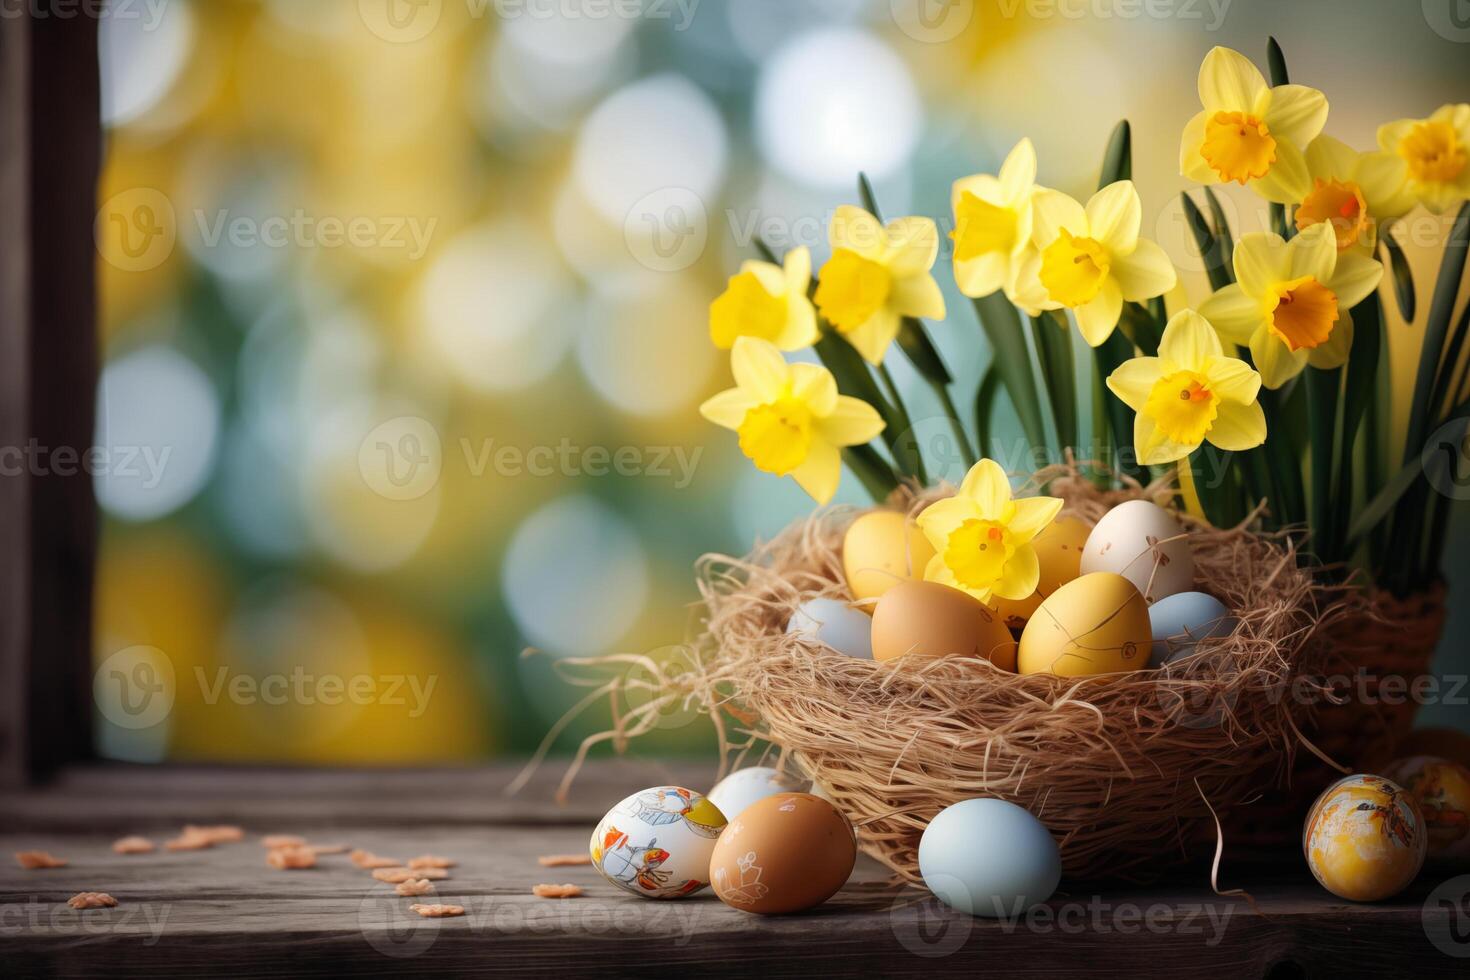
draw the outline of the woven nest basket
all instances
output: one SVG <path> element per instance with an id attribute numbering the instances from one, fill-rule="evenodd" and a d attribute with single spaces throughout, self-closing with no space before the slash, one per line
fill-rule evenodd
<path id="1" fill-rule="evenodd" d="M 1352 611 L 1352 604 L 1300 567 L 1290 538 L 1189 522 L 1197 588 L 1221 599 L 1240 619 L 1231 636 L 1202 641 L 1195 654 L 1163 668 L 1072 679 L 1007 673 L 978 658 L 937 658 L 878 662 L 849 658 L 815 641 L 787 635 L 783 628 L 796 606 L 813 597 L 847 598 L 839 554 L 845 528 L 861 511 L 836 508 L 793 525 L 743 560 L 709 555 L 698 566 L 707 619 L 683 671 L 650 668 L 662 700 L 700 701 L 712 711 L 726 747 L 766 739 L 852 819 L 864 850 L 910 881 L 918 881 L 917 847 L 925 826 L 944 806 L 981 795 L 1014 801 L 1040 818 L 1057 838 L 1068 877 L 1146 879 L 1218 835 L 1217 811 L 1228 811 L 1272 791 L 1289 770 L 1300 735 L 1291 687 L 1320 672 L 1319 637 Z M 1116 503 L 1139 497 L 1165 501 L 1173 492 L 1165 485 L 1104 492 L 1069 467 L 1039 471 L 1031 482 L 1066 501 L 1064 511 L 1092 524 Z M 618 741 L 650 725 L 645 713 L 619 719 Z M 893 502 L 914 512 L 942 493 L 932 491 Z"/>

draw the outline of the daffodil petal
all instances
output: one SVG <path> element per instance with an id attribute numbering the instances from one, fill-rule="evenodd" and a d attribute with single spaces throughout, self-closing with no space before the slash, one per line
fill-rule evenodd
<path id="1" fill-rule="evenodd" d="M 1035 181 L 1037 166 L 1036 156 L 1033 144 L 1029 138 L 1023 137 L 1010 151 L 1002 165 L 998 176 L 1006 203 L 1016 203 L 1030 191 Z"/>
<path id="2" fill-rule="evenodd" d="M 888 348 L 899 333 L 900 316 L 892 310 L 886 308 L 879 311 L 855 329 L 844 334 L 849 343 L 870 363 L 876 365 L 881 364 Z"/>
<path id="3" fill-rule="evenodd" d="M 1068 195 L 1052 189 L 1039 189 L 1032 199 L 1033 242 L 1040 248 L 1044 248 L 1057 238 L 1064 228 L 1074 235 L 1086 235 L 1088 229 L 1086 213 L 1082 205 Z"/>
<path id="4" fill-rule="evenodd" d="M 1109 375 L 1106 382 L 1109 389 L 1130 408 L 1136 412 L 1142 410 L 1154 386 L 1163 375 L 1160 359 L 1155 357 L 1136 357 L 1124 362 Z"/>
<path id="5" fill-rule="evenodd" d="M 1337 295 L 1340 312 L 1349 309 L 1362 301 L 1377 288 L 1384 274 L 1383 265 L 1378 261 L 1356 253 L 1344 253 L 1337 258 L 1335 267 L 1330 277 L 1323 282 Z"/>
<path id="6" fill-rule="evenodd" d="M 1135 416 L 1134 435 L 1135 449 L 1139 462 L 1145 465 L 1159 465 L 1176 461 L 1185 457 L 1198 448 L 1198 444 L 1190 445 L 1172 441 L 1159 429 L 1151 418 L 1145 414 L 1140 413 Z"/>
<path id="7" fill-rule="evenodd" d="M 1415 200 L 1407 182 L 1408 174 L 1406 161 L 1396 154 L 1379 151 L 1360 154 L 1352 177 L 1362 190 L 1371 214 L 1379 223 L 1404 215 L 1413 207 Z"/>
<path id="8" fill-rule="evenodd" d="M 774 401 L 784 393 L 790 376 L 790 369 L 775 346 L 767 341 L 742 335 L 735 340 L 731 356 L 731 370 L 737 385 L 748 392 L 761 402 Z"/>
<path id="9" fill-rule="evenodd" d="M 956 210 L 965 193 L 969 193 L 981 200 L 997 206 L 1004 206 L 1006 203 L 1003 186 L 996 177 L 986 174 L 976 174 L 956 180 L 952 185 L 951 200 L 951 210 Z"/>
<path id="10" fill-rule="evenodd" d="M 1062 499 L 1046 496 L 1017 498 L 1012 501 L 1013 512 L 1006 524 L 1007 529 L 1013 534 L 1020 543 L 1028 542 L 1055 520 L 1063 505 Z"/>
<path id="11" fill-rule="evenodd" d="M 1018 547 L 1005 564 L 999 578 L 991 588 L 991 594 L 1003 598 L 1017 600 L 1026 598 L 1035 592 L 1039 580 L 1040 570 L 1039 559 L 1033 546 L 1029 544 L 1023 544 Z"/>
<path id="12" fill-rule="evenodd" d="M 722 427 L 733 430 L 737 429 L 744 420 L 749 410 L 760 403 L 747 392 L 739 388 L 732 388 L 718 393 L 702 403 L 699 409 L 700 414 L 709 421 Z"/>
<path id="13" fill-rule="evenodd" d="M 1203 372 L 1210 388 L 1225 402 L 1244 403 L 1253 401 L 1257 398 L 1261 384 L 1260 374 L 1244 361 L 1230 357 L 1218 356 L 1207 360 Z"/>
<path id="14" fill-rule="evenodd" d="M 811 258 L 809 249 L 803 245 L 789 250 L 783 258 L 783 268 L 786 290 L 804 295 L 809 287 L 811 276 Z"/>
<path id="15" fill-rule="evenodd" d="M 786 323 L 775 341 L 777 347 L 788 352 L 811 346 L 816 343 L 820 336 L 814 307 L 804 291 L 788 294 L 788 309 Z"/>
<path id="16" fill-rule="evenodd" d="M 885 428 L 885 423 L 877 411 L 870 405 L 856 398 L 848 396 L 838 396 L 831 411 L 816 421 L 817 428 L 822 437 L 836 446 L 848 446 L 865 444 L 875 438 Z"/>
<path id="17" fill-rule="evenodd" d="M 990 252 L 968 260 L 954 262 L 954 273 L 957 286 L 964 295 L 971 297 L 982 297 L 1004 287 L 1011 272 L 1011 256 L 998 252 Z"/>
<path id="18" fill-rule="evenodd" d="M 1222 402 L 1217 406 L 1217 415 L 1206 435 L 1206 440 L 1225 451 L 1244 451 L 1260 445 L 1265 441 L 1267 434 L 1267 423 L 1261 405 L 1254 400 L 1246 403 Z"/>
<path id="19" fill-rule="evenodd" d="M 840 482 L 841 466 L 841 455 L 837 447 L 819 440 L 814 440 L 805 459 L 790 475 L 820 506 L 830 502 Z"/>
<path id="20" fill-rule="evenodd" d="M 1039 251 L 1033 247 L 1027 247 L 1013 260 L 1011 280 L 1005 286 L 1007 298 L 1031 315 L 1035 315 L 1044 309 L 1055 309 L 1061 306 L 1050 300 L 1046 289 L 1039 279 L 1041 260 Z"/>
<path id="21" fill-rule="evenodd" d="M 1279 143 L 1284 141 L 1303 148 L 1320 134 L 1328 115 L 1328 101 L 1322 92 L 1308 86 L 1296 84 L 1286 84 L 1273 87 L 1264 120 L 1272 135 Z"/>
<path id="22" fill-rule="evenodd" d="M 1261 376 L 1263 385 L 1273 390 L 1279 388 L 1302 371 L 1307 363 L 1308 351 L 1304 349 L 1292 352 L 1286 344 L 1271 333 L 1269 327 L 1263 323 L 1251 337 L 1249 347 L 1255 367 Z"/>
<path id="23" fill-rule="evenodd" d="M 1200 102 L 1207 111 L 1251 112 L 1255 107 L 1257 95 L 1267 86 L 1264 77 L 1251 61 L 1237 51 L 1217 46 L 1207 54 L 1201 65 L 1197 85 Z"/>
<path id="24" fill-rule="evenodd" d="M 1396 155 L 1401 141 L 1410 134 L 1419 121 L 1414 119 L 1399 119 L 1380 125 L 1377 131 L 1377 140 L 1380 149 Z"/>
<path id="25" fill-rule="evenodd" d="M 1198 312 L 1207 319 L 1224 339 L 1236 344 L 1244 345 L 1249 343 L 1253 334 L 1264 324 L 1264 315 L 1260 302 L 1253 296 L 1247 294 L 1240 283 L 1233 283 L 1221 288 L 1200 304 Z"/>
<path id="26" fill-rule="evenodd" d="M 947 544 L 948 536 L 967 520 L 979 518 L 979 514 L 974 501 L 962 494 L 939 500 L 925 508 L 916 519 L 916 524 L 936 550 L 942 553 Z"/>
<path id="27" fill-rule="evenodd" d="M 1011 500 L 1011 487 L 1004 470 L 994 461 L 987 458 L 979 461 L 968 471 L 961 485 L 960 494 L 972 500 L 980 517 L 987 520 L 999 520 L 1006 505 Z"/>
<path id="28" fill-rule="evenodd" d="M 1158 352 L 1159 357 L 1177 369 L 1199 371 L 1208 358 L 1221 356 L 1223 352 L 1218 336 L 1208 320 L 1198 312 L 1186 309 L 1176 314 L 1168 321 L 1159 343 Z"/>
<path id="29" fill-rule="evenodd" d="M 1325 370 L 1339 367 L 1347 361 L 1351 348 L 1354 332 L 1354 323 L 1348 306 L 1340 305 L 1338 316 L 1326 342 L 1308 351 L 1308 362 L 1311 366 Z"/>
<path id="30" fill-rule="evenodd" d="M 1359 155 L 1344 143 L 1328 135 L 1319 135 L 1306 145 L 1305 156 L 1310 176 L 1314 179 L 1333 180 L 1343 181 L 1352 179 Z"/>
<path id="31" fill-rule="evenodd" d="M 1178 277 L 1174 267 L 1163 248 L 1155 242 L 1145 239 L 1136 239 L 1136 246 L 1130 255 L 1114 255 L 1110 271 L 1117 282 L 1123 298 L 1128 301 L 1137 302 L 1164 294 L 1174 287 Z"/>
<path id="32" fill-rule="evenodd" d="M 1191 181 L 1202 184 L 1213 184 L 1219 182 L 1219 176 L 1209 165 L 1202 155 L 1200 148 L 1204 140 L 1206 124 L 1211 113 L 1202 110 L 1191 118 L 1185 127 L 1181 137 L 1180 156 L 1180 174 Z"/>
<path id="33" fill-rule="evenodd" d="M 1302 200 L 1312 188 L 1312 182 L 1305 158 L 1301 150 L 1294 144 L 1283 140 L 1276 143 L 1276 159 L 1265 176 L 1250 181 L 1249 186 L 1259 195 L 1269 201 L 1282 204 L 1293 204 Z"/>
<path id="34" fill-rule="evenodd" d="M 1116 326 L 1121 315 L 1123 298 L 1117 280 L 1109 277 L 1093 300 L 1074 309 L 1079 331 L 1090 346 L 1096 347 L 1106 341 Z"/>
<path id="35" fill-rule="evenodd" d="M 1253 232 L 1242 235 L 1237 241 L 1232 254 L 1232 264 L 1237 281 L 1242 289 L 1253 297 L 1260 297 L 1270 292 L 1274 284 L 1289 277 L 1289 258 L 1285 241 L 1274 233 Z M 1215 321 L 1207 312 L 1206 317 Z"/>
<path id="36" fill-rule="evenodd" d="M 908 216 L 890 221 L 885 230 L 888 242 L 887 263 L 892 274 L 898 278 L 910 277 L 929 272 L 937 258 L 939 249 L 939 234 L 936 223 L 928 217 Z"/>
<path id="37" fill-rule="evenodd" d="M 926 272 L 894 280 L 889 302 L 900 315 L 931 319 L 943 319 L 946 313 L 943 295 L 934 277 Z"/>
<path id="38" fill-rule="evenodd" d="M 753 275 L 765 291 L 773 296 L 781 296 L 786 294 L 787 290 L 786 279 L 781 268 L 765 261 L 753 260 L 745 260 L 741 266 L 741 272 Z"/>
<path id="39" fill-rule="evenodd" d="M 1089 199 L 1085 208 L 1089 236 L 1106 246 L 1111 254 L 1116 257 L 1129 255 L 1137 245 L 1141 218 L 1141 201 L 1132 180 L 1119 180 L 1101 189 Z"/>
<path id="40" fill-rule="evenodd" d="M 1338 259 L 1336 236 L 1331 225 L 1326 222 L 1320 222 L 1303 230 L 1287 244 L 1288 258 L 1287 279 L 1311 276 L 1325 286 L 1330 286 Z"/>
<path id="41" fill-rule="evenodd" d="M 838 401 L 838 389 L 833 375 L 823 366 L 807 363 L 789 364 L 791 396 L 805 403 L 815 417 L 827 416 L 836 408 Z"/>
<path id="42" fill-rule="evenodd" d="M 829 243 L 833 249 L 848 249 L 862 257 L 876 260 L 882 257 L 887 247 L 887 237 L 882 226 L 874 216 L 861 208 L 850 205 L 841 205 L 835 209 L 829 227 Z"/>

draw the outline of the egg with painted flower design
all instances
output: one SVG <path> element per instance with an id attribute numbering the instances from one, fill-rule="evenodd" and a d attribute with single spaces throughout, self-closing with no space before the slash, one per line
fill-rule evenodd
<path id="1" fill-rule="evenodd" d="M 656 786 L 631 795 L 610 809 L 594 830 L 589 847 L 593 865 L 611 883 L 628 892 L 647 898 L 681 898 L 707 887 L 709 861 L 718 838 L 727 822 L 723 813 L 704 796 L 679 786 Z"/>

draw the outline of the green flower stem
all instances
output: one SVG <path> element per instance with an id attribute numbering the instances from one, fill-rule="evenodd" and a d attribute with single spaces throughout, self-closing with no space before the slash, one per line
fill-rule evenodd
<path id="1" fill-rule="evenodd" d="M 922 486 L 927 486 L 929 482 L 922 455 L 918 447 L 910 415 L 887 366 L 881 363 L 874 369 L 885 390 L 889 401 L 896 413 L 899 431 L 894 434 L 894 443 L 902 446 L 902 451 L 909 459 L 910 466 L 906 466 Z"/>

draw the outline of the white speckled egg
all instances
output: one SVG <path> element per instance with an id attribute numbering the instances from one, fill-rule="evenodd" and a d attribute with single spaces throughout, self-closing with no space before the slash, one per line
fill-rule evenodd
<path id="1" fill-rule="evenodd" d="M 1161 598 L 1148 609 L 1153 640 L 1149 667 L 1155 667 L 1193 655 L 1199 641 L 1206 638 L 1229 635 L 1237 624 L 1236 618 L 1231 616 L 1226 606 L 1213 596 L 1199 592 L 1183 592 Z"/>
<path id="2" fill-rule="evenodd" d="M 828 598 L 814 598 L 805 602 L 794 611 L 786 627 L 786 633 L 810 637 L 845 655 L 861 659 L 873 659 L 871 639 L 872 620 L 869 615 L 841 601 Z"/>
<path id="3" fill-rule="evenodd" d="M 921 837 L 918 856 L 921 875 L 932 892 L 948 906 L 974 916 L 1014 918 L 1052 895 L 1061 879 L 1061 864 L 1058 846 L 1048 829 L 1025 809 L 1009 802 L 986 797 L 961 801 L 942 810 L 930 823 Z"/>
<path id="4" fill-rule="evenodd" d="M 1185 529 L 1169 511 L 1147 500 L 1130 500 L 1113 507 L 1097 523 L 1088 537 L 1081 559 L 1081 573 L 1110 572 L 1122 575 L 1134 583 L 1147 602 L 1152 603 L 1170 595 L 1189 590 L 1193 584 L 1194 566 L 1188 540 L 1182 537 Z"/>
<path id="5" fill-rule="evenodd" d="M 651 898 L 680 898 L 707 887 L 710 861 L 717 839 L 728 821 L 718 808 L 703 795 L 678 786 L 657 786 L 633 794 L 614 806 L 597 825 L 590 842 L 590 854 L 594 865 L 608 881 L 633 894 Z"/>
<path id="6" fill-rule="evenodd" d="M 796 791 L 804 788 L 805 784 L 785 776 L 775 768 L 756 766 L 738 770 L 727 775 L 707 794 L 707 799 L 718 807 L 728 820 L 733 820 L 745 809 L 759 800 L 779 793 Z"/>

